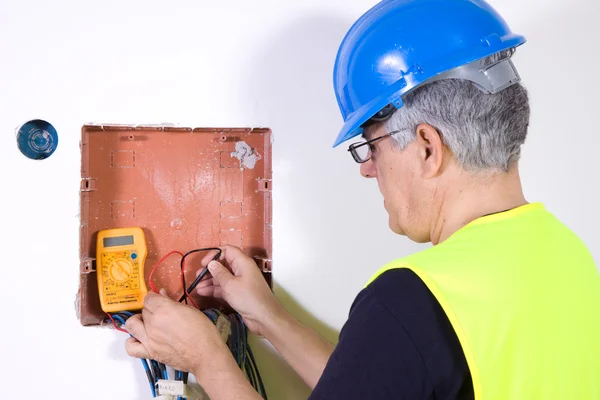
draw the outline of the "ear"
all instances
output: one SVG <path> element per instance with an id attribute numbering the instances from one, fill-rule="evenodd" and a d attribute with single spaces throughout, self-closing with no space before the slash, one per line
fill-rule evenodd
<path id="1" fill-rule="evenodd" d="M 424 178 L 432 178 L 439 174 L 442 167 L 445 147 L 443 143 L 440 135 L 436 129 L 430 125 L 426 124 L 421 124 L 417 127 L 416 140 L 419 150 L 418 156 L 421 164 L 421 170 Z"/>

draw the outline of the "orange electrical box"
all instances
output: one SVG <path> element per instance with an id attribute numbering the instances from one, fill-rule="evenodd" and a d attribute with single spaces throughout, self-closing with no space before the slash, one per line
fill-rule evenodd
<path id="1" fill-rule="evenodd" d="M 193 249 L 219 246 L 227 244 L 240 247 L 255 259 L 270 285 L 272 242 L 271 219 L 272 187 L 271 152 L 271 130 L 264 128 L 183 128 L 159 126 L 86 125 L 82 128 L 81 151 L 80 223 L 80 286 L 77 298 L 78 317 L 82 325 L 99 325 L 107 315 L 101 310 L 97 270 L 102 268 L 100 261 L 96 260 L 98 233 L 107 229 L 141 227 L 147 249 L 144 272 L 146 285 L 151 269 L 162 257 L 174 249 L 184 253 Z M 171 298 L 179 298 L 183 292 L 180 277 L 179 257 L 173 256 L 166 259 L 153 274 L 153 285 L 158 288 L 166 288 Z M 204 254 L 198 253 L 186 258 L 186 281 L 192 283 Z M 193 296 L 199 307 L 215 307 L 214 300 Z"/>

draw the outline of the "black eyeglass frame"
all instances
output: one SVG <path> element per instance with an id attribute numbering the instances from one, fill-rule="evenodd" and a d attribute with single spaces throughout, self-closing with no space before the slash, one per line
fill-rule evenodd
<path id="1" fill-rule="evenodd" d="M 371 158 L 374 148 L 372 145 L 373 143 L 400 132 L 407 129 L 399 129 L 401 130 L 396 130 L 386 134 L 370 140 L 362 142 L 357 142 L 353 143 L 349 146 L 348 150 L 351 154 L 354 160 L 358 163 L 363 163 L 367 162 Z M 369 154 L 367 158 L 363 160 L 358 154 L 357 149 L 361 147 L 367 145 L 369 146 Z"/>

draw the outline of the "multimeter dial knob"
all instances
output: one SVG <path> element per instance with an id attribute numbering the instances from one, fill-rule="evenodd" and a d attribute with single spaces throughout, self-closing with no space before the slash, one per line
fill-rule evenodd
<path id="1" fill-rule="evenodd" d="M 110 268 L 110 275 L 115 281 L 120 282 L 128 280 L 132 272 L 132 268 L 131 264 L 128 260 L 122 259 L 116 259 L 111 263 Z"/>

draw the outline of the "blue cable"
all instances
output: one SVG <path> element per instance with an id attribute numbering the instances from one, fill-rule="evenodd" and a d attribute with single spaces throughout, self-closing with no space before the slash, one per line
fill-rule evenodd
<path id="1" fill-rule="evenodd" d="M 116 315 L 112 315 L 113 319 L 115 319 L 121 323 L 123 325 L 125 325 L 125 322 L 120 316 Z"/>
<path id="2" fill-rule="evenodd" d="M 237 355 L 238 361 L 240 368 L 243 368 L 243 353 L 245 350 L 245 348 L 243 348 L 243 333 L 239 324 L 239 320 L 237 320 L 234 316 L 234 320 L 236 320 L 237 339 L 238 342 L 237 347 Z"/>
<path id="3" fill-rule="evenodd" d="M 176 373 L 175 380 L 180 381 L 178 380 L 182 380 L 182 372 L 180 371 L 176 371 Z M 179 396 L 178 395 L 177 400 L 183 400 L 183 397 Z"/>
<path id="4" fill-rule="evenodd" d="M 143 366 L 148 377 L 149 375 L 150 377 L 150 368 L 146 360 L 145 359 L 141 359 Z M 153 383 L 149 382 L 152 394 L 152 397 L 156 397 L 156 391 L 155 387 Z"/>
<path id="5" fill-rule="evenodd" d="M 245 325 L 241 316 L 235 314 L 235 318 L 239 319 L 240 327 L 242 331 L 242 346 L 243 352 L 242 350 L 243 358 L 243 362 L 245 365 L 246 361 L 248 344 L 247 341 L 247 330 Z"/>
<path id="6" fill-rule="evenodd" d="M 239 366 L 246 372 L 247 376 L 251 383 L 263 398 L 267 399 L 262 380 L 258 371 L 254 357 L 247 341 L 247 332 L 245 324 L 241 316 L 234 314 L 228 318 L 232 326 L 231 335 L 229 342 L 230 349 Z M 148 376 L 153 397 L 156 397 L 156 389 L 152 381 L 152 375 L 150 367 L 146 359 L 141 359 L 145 371 Z M 213 309 L 203 311 L 206 315 L 215 324 L 220 313 Z M 120 315 L 112 315 L 112 317 L 123 325 L 125 325 L 125 321 Z M 180 371 L 176 371 L 175 376 L 175 380 L 183 380 L 183 373 Z M 164 379 L 168 381 L 168 374 L 166 368 L 164 368 L 163 375 Z M 134 315 L 133 313 L 126 311 L 119 312 L 130 317 Z M 178 396 L 176 400 L 184 400 L 183 396 Z"/>
<path id="7" fill-rule="evenodd" d="M 255 369 L 257 381 L 258 381 L 259 391 L 263 399 L 267 399 L 266 392 L 259 372 L 258 369 L 252 350 L 250 346 L 248 346 L 247 351 L 248 351 L 248 355 L 253 368 Z"/>
<path id="8" fill-rule="evenodd" d="M 150 369 L 148 364 L 146 360 L 145 359 L 141 359 L 141 361 L 146 372 L 147 376 L 150 376 Z M 123 325 L 125 325 L 125 320 L 121 317 L 118 315 L 113 315 L 111 316 Z M 156 391 L 154 386 L 152 382 L 149 381 L 149 382 L 153 397 L 156 397 Z M 133 314 L 126 312 L 121 312 L 125 314 L 129 314 L 133 315 Z M 130 337 L 134 337 L 130 334 L 129 335 Z"/>

